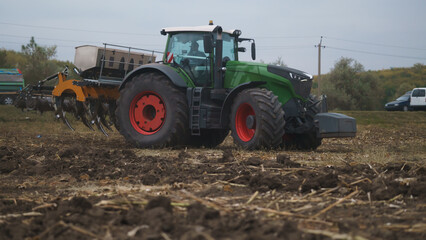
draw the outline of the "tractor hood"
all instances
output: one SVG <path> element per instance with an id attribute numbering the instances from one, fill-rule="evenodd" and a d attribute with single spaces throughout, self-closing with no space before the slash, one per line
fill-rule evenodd
<path id="1" fill-rule="evenodd" d="M 312 76 L 302 71 L 290 68 L 253 62 L 231 61 L 227 61 L 226 64 L 225 80 L 224 82 L 225 88 L 233 88 L 243 83 L 260 81 L 266 83 L 266 87 L 274 92 L 279 98 L 282 103 L 287 102 L 290 98 L 298 96 L 304 99 L 308 99 L 312 85 Z"/>
<path id="2" fill-rule="evenodd" d="M 273 65 L 267 65 L 267 71 L 282 77 L 290 81 L 293 87 L 295 92 L 299 95 L 305 98 L 308 98 L 311 90 L 313 77 L 310 75 L 302 71 L 296 69 L 285 67 Z"/>

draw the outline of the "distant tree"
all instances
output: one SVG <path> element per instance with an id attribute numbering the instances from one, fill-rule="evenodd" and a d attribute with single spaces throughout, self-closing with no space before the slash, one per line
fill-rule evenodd
<path id="1" fill-rule="evenodd" d="M 406 93 L 406 92 L 411 90 L 416 87 L 414 84 L 406 82 L 405 82 L 400 85 L 399 86 L 396 90 L 396 93 L 394 94 L 394 98 L 396 98 Z"/>
<path id="2" fill-rule="evenodd" d="M 0 51 L 0 68 L 11 68 L 12 66 L 8 63 L 7 58 L 7 51 L 3 49 L 1 50 Z"/>
<path id="3" fill-rule="evenodd" d="M 54 64 L 50 61 L 56 54 L 56 46 L 46 47 L 40 47 L 35 41 L 33 36 L 30 41 L 27 45 L 22 45 L 21 50 L 22 54 L 26 57 L 27 61 L 23 69 L 24 78 L 27 84 L 34 84 L 48 76 L 58 71 L 58 66 Z"/>
<path id="4" fill-rule="evenodd" d="M 341 58 L 334 66 L 325 78 L 325 85 L 326 89 L 324 91 L 329 97 L 340 104 L 334 107 L 345 110 L 372 110 L 377 108 L 381 103 L 379 98 L 383 95 L 381 89 L 379 89 L 378 78 L 370 72 L 365 72 L 363 65 L 351 58 Z"/>
<path id="5" fill-rule="evenodd" d="M 417 63 L 413 65 L 412 70 L 416 73 L 421 73 L 423 69 L 424 67 L 425 69 L 425 65 L 424 65 L 421 63 Z"/>
<path id="6" fill-rule="evenodd" d="M 279 57 L 274 61 L 268 64 L 279 66 L 286 67 L 287 67 L 287 64 L 285 64 L 281 56 Z"/>

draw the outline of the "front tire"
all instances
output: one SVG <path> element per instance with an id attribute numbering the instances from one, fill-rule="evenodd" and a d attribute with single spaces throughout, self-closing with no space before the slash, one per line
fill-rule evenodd
<path id="1" fill-rule="evenodd" d="M 320 108 L 317 103 L 317 105 L 311 105 L 317 101 L 314 96 L 310 95 L 308 99 L 308 104 L 312 106 L 306 110 L 308 111 L 305 114 L 305 121 L 312 124 L 312 127 L 307 131 L 303 133 L 299 134 L 285 134 L 283 137 L 283 142 L 282 146 L 287 150 L 300 150 L 304 151 L 311 150 L 316 150 L 320 146 L 322 142 L 322 138 L 317 138 L 317 127 L 315 127 L 314 120 L 316 114 L 320 112 Z"/>
<path id="2" fill-rule="evenodd" d="M 188 122 L 188 105 L 186 99 L 185 94 L 172 84 L 170 80 L 164 75 L 160 73 L 151 72 L 141 74 L 130 81 L 125 86 L 120 92 L 120 96 L 117 102 L 116 117 L 118 128 L 120 132 L 125 138 L 129 142 L 140 148 L 152 147 L 156 148 L 177 146 L 185 144 L 189 135 Z"/>
<path id="3" fill-rule="evenodd" d="M 232 131 L 232 136 L 235 143 L 245 149 L 249 150 L 263 148 L 276 148 L 281 144 L 284 131 L 285 120 L 284 119 L 284 113 L 282 106 L 277 97 L 270 90 L 255 88 L 253 89 L 244 90 L 237 95 L 232 106 L 231 111 L 230 127 Z"/>

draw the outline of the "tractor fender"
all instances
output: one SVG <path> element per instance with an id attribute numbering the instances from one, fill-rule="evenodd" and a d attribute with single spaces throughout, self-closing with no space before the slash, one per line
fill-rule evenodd
<path id="1" fill-rule="evenodd" d="M 264 81 L 255 81 L 253 82 L 249 82 L 241 84 L 231 90 L 231 91 L 226 97 L 224 102 L 222 106 L 220 118 L 222 127 L 227 127 L 229 123 L 229 115 L 231 110 L 232 102 L 233 102 L 235 97 L 243 90 L 257 87 L 267 83 Z"/>
<path id="2" fill-rule="evenodd" d="M 126 75 L 121 84 L 119 88 L 120 91 L 124 87 L 127 82 L 137 75 L 141 74 L 142 73 L 153 71 L 160 72 L 167 76 L 173 83 L 174 84 L 179 87 L 187 87 L 187 85 L 184 79 L 175 71 L 170 66 L 158 63 L 153 63 L 149 64 L 143 65 L 135 69 Z"/>

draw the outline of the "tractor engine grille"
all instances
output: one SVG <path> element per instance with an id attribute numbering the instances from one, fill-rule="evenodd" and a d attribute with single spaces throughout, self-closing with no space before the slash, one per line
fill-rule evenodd
<path id="1" fill-rule="evenodd" d="M 296 93 L 304 98 L 308 98 L 311 91 L 313 77 L 310 75 L 302 71 L 290 68 L 272 65 L 268 65 L 267 68 L 268 72 L 278 75 L 287 79 L 290 81 Z"/>

